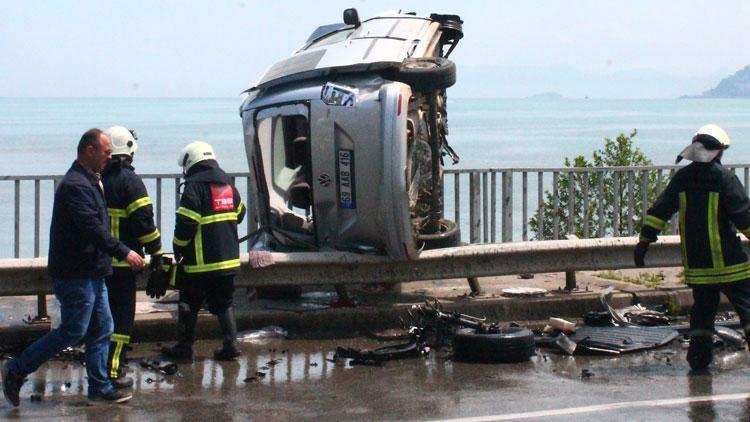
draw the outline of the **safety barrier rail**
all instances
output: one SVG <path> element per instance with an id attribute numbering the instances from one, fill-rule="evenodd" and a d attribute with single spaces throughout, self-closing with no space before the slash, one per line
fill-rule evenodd
<path id="1" fill-rule="evenodd" d="M 628 237 L 572 240 L 558 240 L 472 245 L 424 251 L 415 260 L 395 262 L 385 257 L 338 252 L 271 253 L 273 264 L 262 268 L 250 268 L 248 253 L 241 254 L 241 272 L 236 281 L 236 286 L 312 285 L 384 283 L 507 275 L 525 273 L 559 272 L 566 271 L 620 269 L 633 267 L 633 249 L 638 239 Z M 0 296 L 39 295 L 52 293 L 52 286 L 46 273 L 46 258 L 25 258 L 21 259 L 0 259 Z M 681 265 L 681 255 L 678 236 L 664 236 L 650 247 L 646 262 L 649 267 L 667 267 Z M 138 289 L 145 289 L 145 271 L 138 279 Z"/>

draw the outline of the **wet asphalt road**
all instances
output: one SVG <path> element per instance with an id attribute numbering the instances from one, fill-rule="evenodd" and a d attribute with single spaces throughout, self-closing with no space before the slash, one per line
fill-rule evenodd
<path id="1" fill-rule="evenodd" d="M 201 341 L 194 364 L 181 364 L 177 375 L 164 375 L 138 366 L 139 358 L 156 358 L 157 344 L 137 344 L 128 367 L 136 381 L 134 400 L 122 405 L 88 405 L 85 398 L 85 369 L 75 362 L 55 361 L 45 365 L 23 386 L 21 407 L 14 409 L 4 401 L 0 405 L 0 419 L 106 420 L 393 420 L 418 420 L 487 417 L 479 420 L 612 421 L 674 421 L 750 420 L 750 357 L 747 352 L 717 351 L 717 361 L 710 374 L 690 375 L 682 347 L 678 342 L 658 350 L 616 357 L 572 357 L 555 354 L 543 349 L 528 363 L 496 365 L 457 363 L 437 354 L 424 358 L 388 362 L 384 367 L 353 366 L 328 361 L 336 346 L 367 348 L 383 344 L 370 339 L 319 340 L 275 340 L 243 345 L 244 356 L 235 363 L 217 363 L 208 357 L 219 342 Z M 38 394 L 42 399 L 32 401 L 31 394 Z"/>

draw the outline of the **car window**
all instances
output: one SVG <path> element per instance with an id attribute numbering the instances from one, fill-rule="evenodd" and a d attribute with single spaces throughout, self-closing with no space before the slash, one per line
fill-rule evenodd
<path id="1" fill-rule="evenodd" d="M 309 45 L 305 49 L 305 50 L 309 49 L 337 43 L 346 40 L 354 31 L 353 27 L 352 29 L 347 29 L 338 31 L 323 37 L 319 39 L 314 41 Z"/>

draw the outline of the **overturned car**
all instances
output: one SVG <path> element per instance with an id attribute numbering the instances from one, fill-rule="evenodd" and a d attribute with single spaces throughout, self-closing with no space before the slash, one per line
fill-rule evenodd
<path id="1" fill-rule="evenodd" d="M 259 234 L 251 242 L 262 242 L 274 250 L 337 250 L 388 255 L 395 259 L 404 260 L 416 257 L 421 249 L 455 246 L 461 241 L 457 224 L 443 218 L 442 183 L 444 156 L 457 163 L 459 158 L 448 145 L 446 89 L 456 82 L 456 65 L 447 58 L 462 38 L 462 22 L 458 16 L 433 14 L 427 19 L 410 13 L 387 12 L 361 22 L 355 9 L 346 9 L 342 23 L 319 27 L 292 56 L 271 66 L 254 86 L 248 90 L 240 108 L 244 132 L 244 140 L 251 176 L 250 189 L 255 198 Z"/>

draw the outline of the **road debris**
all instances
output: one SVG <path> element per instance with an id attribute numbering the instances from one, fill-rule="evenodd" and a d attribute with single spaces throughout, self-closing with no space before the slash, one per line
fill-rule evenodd
<path id="1" fill-rule="evenodd" d="M 287 338 L 288 332 L 282 328 L 277 326 L 267 326 L 257 330 L 252 330 L 239 333 L 236 339 L 241 342 L 250 342 L 263 341 L 267 339 L 280 338 Z"/>
<path id="2" fill-rule="evenodd" d="M 502 289 L 502 296 L 509 297 L 542 297 L 547 294 L 547 290 L 542 288 L 528 287 L 512 287 L 508 288 Z"/>
<path id="3" fill-rule="evenodd" d="M 163 363 L 157 360 L 155 361 L 149 361 L 143 358 L 139 363 L 142 368 L 151 370 L 167 375 L 175 375 L 178 371 L 178 364 L 171 362 Z"/>
<path id="4" fill-rule="evenodd" d="M 338 347 L 333 359 L 334 364 L 349 358 L 355 364 L 377 366 L 389 360 L 426 356 L 434 349 L 438 352 L 445 348 L 452 351 L 453 359 L 470 362 L 519 362 L 528 360 L 534 352 L 534 334 L 529 330 L 518 326 L 502 327 L 496 323 L 487 322 L 486 319 L 456 312 L 444 312 L 438 299 L 427 299 L 424 305 L 413 305 L 409 312 L 411 326 L 408 331 L 410 338 L 407 343 L 386 346 L 371 350 L 366 350 Z"/>

